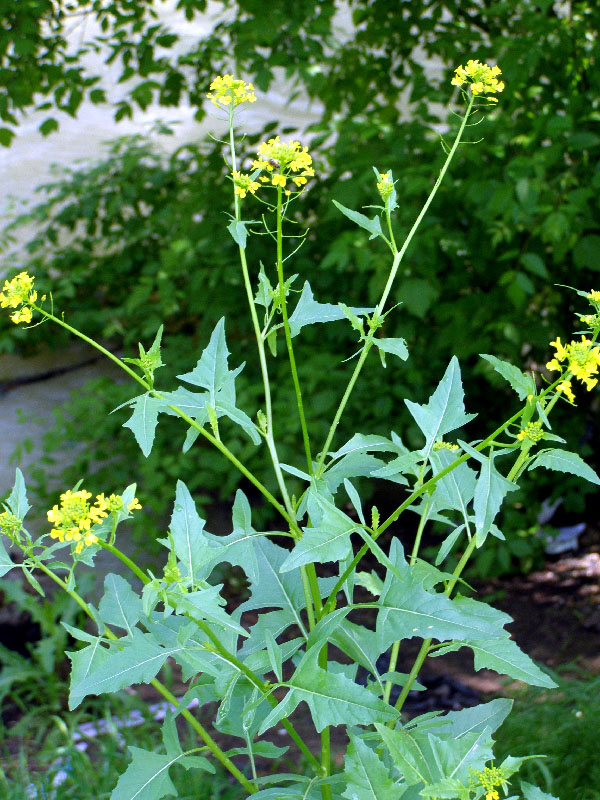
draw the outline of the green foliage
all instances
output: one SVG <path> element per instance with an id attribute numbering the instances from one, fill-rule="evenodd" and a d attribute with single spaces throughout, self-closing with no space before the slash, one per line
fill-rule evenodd
<path id="1" fill-rule="evenodd" d="M 260 145 L 257 154 L 273 153 L 260 197 L 267 207 L 259 229 L 243 219 L 247 202 L 234 176 L 232 241 L 237 248 L 262 387 L 256 391 L 266 410 L 248 415 L 236 385 L 244 364 L 231 370 L 223 317 L 215 324 L 192 372 L 164 370 L 158 387 L 153 372 L 164 365 L 160 326 L 149 350 L 126 362 L 54 313 L 55 299 L 38 303 L 31 276 L 22 276 L 4 286 L 1 304 L 19 308 L 12 322 L 35 315 L 94 345 L 142 387 L 144 394 L 125 401 L 134 411 L 126 422 L 146 458 L 158 444 L 156 430 L 163 414 L 185 431 L 184 453 L 203 440 L 227 460 L 272 509 L 282 530 L 257 531 L 248 497 L 239 489 L 232 512 L 232 534 L 220 537 L 207 531 L 189 487 L 179 479 L 167 537 L 159 540 L 167 552 L 162 574 L 144 570 L 115 545 L 122 524 L 139 510 L 133 483 L 118 496 L 98 496 L 93 507 L 79 482 L 47 516 L 55 528 L 36 537 L 26 528 L 27 497 L 20 472 L 0 518 L 0 529 L 23 558 L 19 565 L 2 553 L 4 571 L 19 569 L 37 592 L 45 594 L 33 571 L 40 571 L 83 608 L 94 627 L 66 628 L 83 646 L 71 652 L 70 710 L 76 710 L 88 697 L 118 692 L 130 684 L 149 683 L 174 706 L 162 725 L 163 750 L 130 748 L 132 760 L 112 791 L 111 800 L 134 800 L 143 793 L 153 800 L 177 793 L 171 769 L 212 770 L 215 760 L 258 800 L 289 798 L 336 800 L 354 795 L 469 800 L 497 800 L 500 788 L 505 795 L 528 756 L 509 756 L 494 766 L 494 733 L 510 709 L 503 700 L 442 716 L 433 712 L 407 722 L 401 712 L 426 658 L 466 646 L 473 652 L 475 668 L 488 667 L 549 690 L 556 684 L 519 649 L 505 629 L 511 617 L 461 592 L 462 575 L 472 555 L 503 535 L 496 522 L 504 499 L 534 467 L 542 466 L 600 483 L 597 473 L 576 454 L 561 450 L 565 440 L 550 431 L 549 417 L 575 379 L 591 388 L 600 369 L 600 291 L 579 291 L 594 313 L 580 316 L 589 338 L 567 349 L 555 343 L 554 380 L 530 380 L 499 360 L 491 363 L 518 393 L 515 411 L 495 428 L 489 410 L 478 424 L 486 433 L 480 437 L 467 410 L 459 360 L 453 355 L 443 369 L 429 371 L 427 398 L 402 399 L 417 426 L 404 443 L 400 436 L 354 433 L 340 450 L 331 449 L 372 347 L 394 356 L 389 372 L 409 355 L 404 337 L 376 336 L 390 314 L 400 267 L 470 124 L 493 105 L 473 78 L 461 94 L 466 106 L 433 188 L 399 249 L 394 234 L 397 190 L 375 187 L 385 201 L 372 220 L 339 204 L 344 215 L 386 246 L 388 265 L 371 314 L 358 305 L 316 303 L 308 282 L 290 315 L 294 275 L 286 280 L 283 267 L 299 248 L 286 233 L 297 220 L 293 205 L 312 176 L 312 157 L 297 143 Z M 304 415 L 312 385 L 298 369 L 293 335 L 316 323 L 342 323 L 349 334 L 347 322 L 360 339 L 347 383 L 320 444 Z M 142 587 L 111 573 L 97 608 L 82 598 L 77 581 L 80 562 L 92 567 L 101 548 L 117 558 Z M 282 749 L 261 738 L 280 725 L 309 762 L 311 775 L 257 775 L 256 757 L 277 759 Z M 385 478 L 398 484 L 397 506 L 385 520 L 374 507 L 367 524 L 357 480 Z M 236 608 L 228 604 L 219 581 L 223 564 L 240 565 L 248 582 L 249 598 Z M 271 483 L 264 483 L 251 458 L 241 458 L 229 445 L 229 426 L 245 435 L 270 465 Z M 277 418 L 272 400 L 285 356 L 274 363 L 277 333 L 283 333 L 293 393 L 277 392 L 289 405 Z M 297 415 L 304 452 L 282 463 L 278 431 Z M 230 165 L 237 165 L 233 114 L 240 102 L 235 82 L 226 79 L 216 101 L 229 110 Z M 345 771 L 332 772 L 330 727 L 345 726 L 350 742 Z M 410 554 L 406 555 L 391 526 L 409 509 L 420 518 Z M 423 532 L 430 519 L 440 526 L 444 537 L 434 566 L 420 558 Z M 238 740 L 228 750 L 186 705 L 192 697 L 200 707 L 215 703 L 214 730 Z M 251 247 L 259 232 L 275 242 L 273 283 Z M 188 690 L 176 698 L 157 676 L 169 659 L 177 664 Z M 320 745 L 318 758 L 296 726 L 294 713 L 303 704 Z M 404 639 L 419 638 L 420 648 L 408 675 L 395 670 Z M 382 579 L 356 580 L 356 570 L 366 553 L 377 560 Z M 184 750 L 176 720 L 183 717 L 198 738 L 198 745 Z M 364 687 L 356 682 L 358 664 L 372 673 Z M 540 798 L 540 790 L 524 782 L 524 800 Z M 366 582 L 373 599 L 365 602 L 355 585 Z M 171 388 L 175 378 L 205 391 Z M 376 666 L 389 650 L 389 670 L 382 674 Z M 343 510 L 348 496 L 359 521 Z M 401 689 L 397 701 L 389 702 L 393 685 Z M 543 440 L 553 443 L 552 449 L 536 449 Z M 266 309 L 262 327 L 256 305 Z M 325 416 L 313 403 L 313 416 Z"/>
<path id="2" fill-rule="evenodd" d="M 385 435 L 393 409 L 397 428 L 411 425 L 399 402 L 409 388 L 422 401 L 432 373 L 444 369 L 452 353 L 472 363 L 479 350 L 520 364 L 522 351 L 543 353 L 552 334 L 565 336 L 572 329 L 570 310 L 548 281 L 592 287 L 597 278 L 598 61 L 600 14 L 594 3 L 575 2 L 568 15 L 547 4 L 502 3 L 487 8 L 476 2 L 350 4 L 354 36 L 342 38 L 333 21 L 334 3 L 271 3 L 269 25 L 253 2 L 223 2 L 236 13 L 186 51 L 169 19 L 159 26 L 152 17 L 152 2 L 138 2 L 134 10 L 120 0 L 104 3 L 102 9 L 79 0 L 76 13 L 99 19 L 110 63 L 119 65 L 123 78 L 134 80 L 113 109 L 119 118 L 152 99 L 168 107 L 186 100 L 204 114 L 202 103 L 211 78 L 232 55 L 263 92 L 281 65 L 324 105 L 322 121 L 314 127 L 325 171 L 324 192 L 308 194 L 299 213 L 303 219 L 319 218 L 321 237 L 310 237 L 297 255 L 297 269 L 308 276 L 318 298 L 332 299 L 341 280 L 348 288 L 347 299 L 373 303 L 386 279 L 380 253 L 366 247 L 367 236 L 331 207 L 329 196 L 345 208 L 359 208 L 372 201 L 366 189 L 372 165 L 382 159 L 397 181 L 397 232 L 411 226 L 442 155 L 435 130 L 449 122 L 446 113 L 427 101 L 441 99 L 445 105 L 447 76 L 459 53 L 497 57 L 508 80 L 502 97 L 502 124 L 485 120 L 475 129 L 484 140 L 460 149 L 459 168 L 447 178 L 394 290 L 402 312 L 386 320 L 386 338 L 405 338 L 413 357 L 407 368 L 384 377 L 367 365 L 365 379 L 350 402 L 358 427 L 367 420 Z M 219 145 L 184 146 L 169 160 L 151 151 L 141 138 L 117 141 L 106 161 L 71 173 L 32 214 L 41 231 L 31 244 L 28 266 L 45 290 L 51 286 L 42 276 L 52 273 L 52 292 L 60 306 L 68 299 L 71 323 L 109 341 L 114 348 L 150 340 L 164 319 L 172 344 L 166 359 L 176 373 L 177 333 L 202 343 L 218 319 L 190 298 L 211 296 L 237 341 L 244 342 L 249 333 L 241 314 L 238 274 L 231 269 L 234 240 L 221 236 L 217 250 L 213 245 L 226 199 Z M 37 100 L 75 112 L 83 96 L 101 102 L 102 75 L 89 75 L 65 57 L 64 31 L 72 22 L 64 4 L 19 3 L 3 36 L 3 96 L 6 123 Z M 110 473 L 125 483 L 124 471 L 103 442 L 112 440 L 120 423 L 106 420 L 92 433 L 87 420 L 127 398 L 104 383 L 100 396 L 80 397 L 45 440 L 51 451 L 67 438 L 84 442 L 111 466 L 98 476 L 99 486 Z M 491 563 L 532 563 L 538 543 L 524 532 L 534 525 L 538 504 L 550 490 L 542 477 L 536 476 L 537 493 L 515 500 L 519 514 L 508 513 L 509 550 L 497 551 Z M 311 429 L 321 435 L 321 414 L 335 407 L 338 362 L 347 356 L 347 333 L 332 333 L 319 357 L 319 391 L 314 415 L 308 410 Z M 177 475 L 159 437 L 163 457 L 140 463 L 149 502 L 162 512 L 169 502 L 164 487 Z M 187 482 L 208 492 L 233 493 L 233 474 L 183 466 Z M 469 372 L 467 387 L 472 409 L 499 414 L 506 398 L 474 381 Z M 29 349 L 43 331 L 32 331 L 25 339 L 13 326 L 2 337 L 2 347 Z M 414 48 L 418 45 L 446 68 L 443 81 L 429 78 Z M 583 395 L 581 421 L 568 426 L 571 449 L 577 449 L 589 404 Z M 88 471 L 87 455 L 78 453 L 64 483 Z M 204 0 L 185 0 L 179 12 L 189 19 L 204 11 Z M 248 370 L 239 392 L 250 400 L 257 372 Z M 398 119 L 397 104 L 401 95 L 412 103 L 410 119 Z M 297 427 L 283 440 L 283 461 L 289 463 Z M 568 503 L 577 503 L 580 491 L 564 484 Z M 256 257 L 267 263 L 262 242 L 252 242 Z M 305 382 L 315 383 L 314 371 L 301 368 Z M 246 456 L 252 450 L 240 441 L 238 452 Z M 493 376 L 480 363 L 473 372 Z"/>
<path id="3" fill-rule="evenodd" d="M 597 743 L 594 737 L 599 703 L 599 679 L 580 674 L 576 671 L 574 676 L 555 677 L 560 688 L 552 693 L 534 689 L 520 691 L 515 697 L 514 713 L 503 724 L 498 733 L 497 750 L 500 757 L 509 752 L 525 753 L 529 750 L 534 740 L 537 752 L 546 754 L 546 758 L 529 761 L 522 768 L 523 777 L 529 782 L 538 783 L 544 791 L 566 800 L 597 800 L 600 796 L 600 770 L 597 757 Z"/>

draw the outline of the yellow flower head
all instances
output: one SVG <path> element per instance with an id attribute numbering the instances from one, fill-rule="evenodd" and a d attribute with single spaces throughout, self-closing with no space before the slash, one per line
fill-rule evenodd
<path id="1" fill-rule="evenodd" d="M 379 173 L 379 178 L 381 179 L 377 183 L 377 188 L 379 193 L 381 197 L 384 202 L 391 196 L 394 190 L 394 185 L 390 178 L 390 172 L 386 173 Z"/>
<path id="2" fill-rule="evenodd" d="M 459 445 L 457 444 L 446 442 L 442 440 L 437 440 L 433 446 L 433 450 L 437 452 L 442 449 L 452 451 L 456 451 L 460 449 Z"/>
<path id="3" fill-rule="evenodd" d="M 586 386 L 589 392 L 598 382 L 598 378 L 593 376 L 598 375 L 600 364 L 600 351 L 593 341 L 582 336 L 581 341 L 573 341 L 566 345 L 562 345 L 559 338 L 554 342 L 549 343 L 556 349 L 555 357 L 545 365 L 548 370 L 562 372 L 566 370 Z M 572 391 L 563 390 L 571 400 Z"/>
<path id="4" fill-rule="evenodd" d="M 252 180 L 248 174 L 244 174 L 237 171 L 233 171 L 232 175 L 234 186 L 234 193 L 244 199 L 249 191 L 253 195 L 260 186 L 258 182 Z"/>
<path id="5" fill-rule="evenodd" d="M 497 76 L 501 74 L 501 69 L 497 66 L 490 66 L 477 60 L 469 60 L 464 68 L 462 65 L 455 69 L 455 74 L 451 81 L 452 85 L 459 86 L 468 85 L 471 91 L 472 95 L 476 96 L 482 94 L 490 95 L 504 91 L 505 85 L 503 82 L 498 80 Z M 497 102 L 497 98 L 493 97 L 486 98 L 492 102 Z"/>
<path id="6" fill-rule="evenodd" d="M 142 507 L 137 498 L 134 497 L 128 504 L 127 506 L 127 510 L 130 514 L 133 510 L 140 510 Z"/>
<path id="7" fill-rule="evenodd" d="M 598 290 L 592 290 L 587 296 L 590 301 L 595 304 L 600 304 L 600 291 Z"/>
<path id="8" fill-rule="evenodd" d="M 485 800 L 499 800 L 499 794 L 495 787 L 506 787 L 507 781 L 502 769 L 494 766 L 490 767 L 485 767 L 482 771 L 478 771 L 474 774 L 478 780 L 478 785 L 482 786 L 486 791 Z"/>
<path id="9" fill-rule="evenodd" d="M 255 170 L 266 171 L 270 176 L 270 181 L 273 186 L 285 188 L 288 177 L 301 192 L 308 179 L 314 177 L 314 170 L 312 166 L 312 158 L 308 152 L 308 148 L 301 146 L 300 142 L 291 140 L 284 144 L 278 136 L 261 143 L 258 148 L 257 156 L 252 165 Z M 259 180 L 267 182 L 264 176 L 259 176 Z"/>
<path id="10" fill-rule="evenodd" d="M 6 509 L 4 512 L 0 513 L 0 532 L 12 539 L 16 537 L 21 528 L 22 521 Z"/>
<path id="11" fill-rule="evenodd" d="M 527 439 L 533 443 L 537 443 L 543 438 L 544 434 L 542 428 L 542 423 L 538 421 L 527 424 L 517 435 L 517 439 L 520 441 Z"/>
<path id="12" fill-rule="evenodd" d="M 245 102 L 252 103 L 256 101 L 253 85 L 242 80 L 234 78 L 230 73 L 223 76 L 217 76 L 210 85 L 210 92 L 206 95 L 216 107 L 235 107 Z"/>
<path id="13" fill-rule="evenodd" d="M 103 495 L 98 495 L 94 503 L 90 505 L 91 493 L 84 490 L 74 492 L 68 490 L 60 496 L 60 507 L 57 503 L 47 513 L 47 518 L 54 526 L 50 533 L 51 538 L 57 539 L 61 542 L 71 542 L 76 543 L 75 552 L 80 553 L 84 547 L 98 542 L 97 536 L 89 531 L 93 526 L 99 524 L 108 514 L 107 509 L 110 505 Z"/>
<path id="14" fill-rule="evenodd" d="M 33 289 L 34 277 L 29 275 L 25 272 L 21 272 L 11 280 L 6 280 L 0 295 L 0 306 L 4 308 L 9 307 L 17 310 L 10 317 L 15 324 L 22 322 L 29 323 L 32 318 L 32 313 L 29 305 L 33 303 L 37 300 L 37 292 Z"/>

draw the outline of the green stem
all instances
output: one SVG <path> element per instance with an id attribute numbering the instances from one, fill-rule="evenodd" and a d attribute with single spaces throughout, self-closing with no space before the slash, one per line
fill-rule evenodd
<path id="1" fill-rule="evenodd" d="M 274 437 L 274 432 L 271 391 L 264 342 L 255 305 L 246 257 L 245 248 L 239 245 L 239 254 L 244 284 L 253 327 L 258 351 L 260 367 L 264 390 L 265 400 L 266 431 L 265 438 L 270 455 L 272 464 L 285 508 L 285 517 L 290 526 L 290 530 L 295 539 L 301 538 L 302 533 L 297 524 L 295 513 L 287 489 L 281 468 Z M 312 605 L 314 601 L 309 590 L 311 585 L 310 581 L 306 579 L 306 566 L 301 568 L 309 628 L 312 620 L 314 628 L 314 613 Z M 237 170 L 237 162 L 233 129 L 233 113 L 230 109 L 229 137 L 233 171 Z M 241 213 L 239 197 L 234 193 L 234 211 L 236 220 L 241 221 Z"/>
<path id="2" fill-rule="evenodd" d="M 294 518 L 269 491 L 221 441 L 217 440 L 214 436 L 176 406 L 168 403 L 167 407 L 175 413 L 191 427 L 195 429 L 215 447 L 254 485 L 274 508 L 291 524 Z M 165 400 L 164 396 L 152 387 L 131 369 L 120 359 L 100 344 L 55 316 L 36 305 L 31 305 L 35 310 L 81 339 L 109 358 L 146 390 L 152 396 L 161 400 Z"/>
<path id="3" fill-rule="evenodd" d="M 434 487 L 438 481 L 468 459 L 469 455 L 465 453 L 416 489 L 403 502 L 374 533 L 373 539 L 377 539 L 389 526 L 399 518 L 403 511 L 407 508 L 425 492 Z M 356 568 L 360 561 L 370 548 L 365 543 L 359 550 L 350 564 L 344 571 L 336 583 L 324 606 L 323 615 L 327 615 L 335 609 L 336 597 L 348 577 Z M 524 412 L 520 410 L 498 428 L 484 440 L 474 448 L 479 451 L 490 445 L 507 427 L 518 419 Z"/>
<path id="4" fill-rule="evenodd" d="M 414 236 L 430 206 L 440 186 L 458 147 L 475 99 L 471 96 L 457 135 L 444 163 L 432 190 L 399 251 L 395 253 L 391 270 L 382 296 L 378 304 L 374 316 L 375 320 L 380 318 L 392 287 L 399 266 Z M 317 478 L 322 474 L 326 457 L 334 435 L 353 388 L 366 358 L 373 336 L 372 331 L 365 343 L 363 350 L 336 413 L 320 455 L 317 467 Z M 394 250 L 395 245 L 393 239 L 390 244 Z"/>
<path id="5" fill-rule="evenodd" d="M 420 518 L 415 540 L 409 562 L 411 567 L 414 565 L 417 559 L 423 533 L 433 501 L 431 497 L 426 503 Z M 393 643 L 390 659 L 389 672 L 393 672 L 396 668 L 401 641 L 397 641 Z M 385 702 L 389 702 L 390 697 L 393 684 L 393 680 L 387 680 L 385 686 L 384 696 L 383 698 Z"/>
<path id="6" fill-rule="evenodd" d="M 313 472 L 310 444 L 301 390 L 296 365 L 288 316 L 286 295 L 284 285 L 283 262 L 282 205 L 282 186 L 277 188 L 277 273 L 280 291 L 280 305 L 282 314 L 285 337 L 291 372 L 296 396 L 296 400 L 301 427 L 308 472 L 311 476 Z"/>
<path id="7" fill-rule="evenodd" d="M 117 558 L 131 570 L 140 580 L 144 585 L 148 584 L 150 580 L 147 576 L 132 560 L 116 547 L 99 539 L 98 544 Z"/>
<path id="8" fill-rule="evenodd" d="M 182 715 L 205 743 L 207 747 L 224 768 L 228 770 L 245 789 L 252 794 L 257 793 L 257 789 L 243 774 L 225 754 L 206 730 L 188 709 L 181 709 Z M 41 561 L 36 558 L 36 566 L 49 577 L 78 604 L 87 615 L 96 623 L 96 619 L 90 607 L 78 593 L 68 588 L 67 584 Z M 179 700 L 156 678 L 150 681 L 151 685 L 171 703 L 175 706 L 179 706 Z M 104 624 L 103 635 L 114 641 L 120 639 Z"/>
<path id="9" fill-rule="evenodd" d="M 398 640 L 393 643 L 391 651 L 388 671 L 391 672 L 395 671 L 397 664 L 401 642 Z M 389 703 L 393 682 L 392 680 L 388 680 L 385 685 L 383 697 L 384 702 Z"/>

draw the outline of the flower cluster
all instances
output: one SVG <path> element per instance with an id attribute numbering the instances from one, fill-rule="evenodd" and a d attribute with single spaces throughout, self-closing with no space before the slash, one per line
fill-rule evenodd
<path id="1" fill-rule="evenodd" d="M 259 145 L 257 153 L 258 157 L 252 165 L 255 170 L 266 171 L 267 175 L 260 175 L 259 180 L 264 183 L 270 182 L 273 186 L 281 187 L 285 189 L 288 178 L 300 189 L 306 184 L 308 178 L 314 177 L 314 170 L 312 166 L 312 160 L 307 147 L 302 147 L 298 141 L 291 140 L 287 143 L 280 142 L 279 135 Z M 289 195 L 291 191 L 285 191 Z"/>
<path id="2" fill-rule="evenodd" d="M 394 185 L 390 178 L 390 173 L 380 173 L 379 176 L 380 180 L 377 184 L 377 188 L 379 193 L 381 197 L 384 202 L 391 196 L 394 190 Z"/>
<path id="3" fill-rule="evenodd" d="M 600 327 L 600 291 L 597 290 L 593 290 L 587 294 L 587 297 L 594 308 L 595 313 L 587 315 L 580 315 L 581 322 L 588 326 L 593 331 Z"/>
<path id="4" fill-rule="evenodd" d="M 98 542 L 98 538 L 92 531 L 93 526 L 101 523 L 110 513 L 114 513 L 123 508 L 124 502 L 121 496 L 112 494 L 107 498 L 102 494 L 98 495 L 93 505 L 89 502 L 92 496 L 90 492 L 84 490 L 74 491 L 68 490 L 60 496 L 60 508 L 57 504 L 47 512 L 47 518 L 54 526 L 50 533 L 51 538 L 57 539 L 61 542 L 75 542 L 75 553 L 79 554 L 86 547 L 93 545 Z M 141 507 L 136 497 L 127 506 L 128 512 Z"/>
<path id="5" fill-rule="evenodd" d="M 528 423 L 517 435 L 517 439 L 520 441 L 527 439 L 534 443 L 540 442 L 544 435 L 542 428 L 542 423 L 538 421 Z"/>
<path id="6" fill-rule="evenodd" d="M 456 451 L 460 449 L 458 444 L 449 443 L 442 440 L 437 440 L 433 446 L 433 451 L 436 452 L 443 449 L 451 451 Z"/>
<path id="7" fill-rule="evenodd" d="M 472 94 L 475 96 L 482 94 L 493 94 L 504 91 L 505 86 L 504 82 L 498 80 L 497 76 L 501 74 L 501 69 L 497 66 L 490 67 L 488 64 L 483 64 L 477 60 L 468 60 L 466 67 L 460 66 L 455 70 L 455 74 L 451 81 L 452 84 L 456 86 L 469 85 Z M 492 102 L 497 102 L 497 98 L 493 97 L 486 98 Z"/>
<path id="8" fill-rule="evenodd" d="M 10 318 L 16 324 L 22 322 L 27 323 L 31 322 L 32 316 L 30 305 L 37 300 L 37 292 L 33 289 L 34 277 L 30 276 L 25 272 L 21 272 L 10 281 L 6 280 L 0 295 L 0 306 L 16 309 Z"/>
<path id="9" fill-rule="evenodd" d="M 476 772 L 476 776 L 480 785 L 486 790 L 485 800 L 499 800 L 499 794 L 495 787 L 501 787 L 505 789 L 507 785 L 507 781 L 502 769 L 494 766 L 490 767 L 485 767 L 483 771 Z"/>
<path id="10" fill-rule="evenodd" d="M 252 103 L 256 101 L 253 85 L 240 79 L 235 79 L 230 73 L 223 76 L 217 76 L 210 85 L 210 92 L 206 95 L 216 107 L 234 107 L 240 105 L 245 102 Z"/>
<path id="11" fill-rule="evenodd" d="M 589 392 L 598 382 L 598 378 L 593 376 L 597 375 L 600 367 L 600 351 L 593 341 L 582 336 L 581 341 L 573 341 L 565 345 L 562 344 L 559 337 L 555 341 L 550 343 L 556 350 L 554 357 L 546 364 L 547 370 L 564 372 L 566 366 L 566 371 L 583 383 Z M 570 402 L 575 401 L 570 378 L 566 378 L 555 388 L 567 396 Z"/>
<path id="12" fill-rule="evenodd" d="M 247 174 L 242 173 L 238 171 L 233 171 L 232 175 L 234 186 L 234 192 L 242 198 L 246 197 L 246 196 L 249 191 L 252 195 L 256 192 L 260 185 L 259 183 L 251 179 L 251 177 Z"/>
<path id="13" fill-rule="evenodd" d="M 21 527 L 22 521 L 8 510 L 6 510 L 0 514 L 0 533 L 5 535 L 14 540 L 16 537 Z"/>

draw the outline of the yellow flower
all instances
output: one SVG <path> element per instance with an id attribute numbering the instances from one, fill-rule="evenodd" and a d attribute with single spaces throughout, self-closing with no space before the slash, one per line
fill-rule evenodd
<path id="1" fill-rule="evenodd" d="M 379 193 L 381 197 L 384 202 L 391 196 L 394 190 L 394 185 L 390 178 L 390 173 L 379 173 L 380 180 L 377 184 L 377 188 Z"/>
<path id="2" fill-rule="evenodd" d="M 312 165 L 312 158 L 308 152 L 307 147 L 302 147 L 299 141 L 290 140 L 286 143 L 282 142 L 278 135 L 259 145 L 257 153 L 257 159 L 253 161 L 252 165 L 255 170 L 265 170 L 269 173 L 273 173 L 270 179 L 272 185 L 284 188 L 289 177 L 300 190 L 306 185 L 308 179 L 314 177 L 314 169 Z M 267 182 L 268 178 L 257 176 L 263 182 Z"/>
<path id="3" fill-rule="evenodd" d="M 113 495 L 108 501 L 103 494 L 98 495 L 93 505 L 89 502 L 92 496 L 90 492 L 83 490 L 74 491 L 68 490 L 60 495 L 60 507 L 57 503 L 47 513 L 47 519 L 55 525 L 50 532 L 51 538 L 58 539 L 61 543 L 72 542 L 76 544 L 74 552 L 79 554 L 85 546 L 98 543 L 98 537 L 91 531 L 92 527 L 101 523 L 104 518 L 108 516 L 108 509 L 110 505 L 110 499 L 116 497 Z"/>
<path id="4" fill-rule="evenodd" d="M 32 316 L 32 312 L 29 306 L 37 300 L 37 292 L 33 289 L 34 277 L 29 275 L 25 272 L 21 272 L 11 280 L 6 280 L 0 295 L 0 306 L 4 308 L 8 307 L 16 310 L 10 317 L 15 324 L 22 322 L 27 323 L 31 322 Z"/>
<path id="5" fill-rule="evenodd" d="M 30 307 L 24 307 L 11 314 L 10 319 L 16 324 L 22 322 L 27 323 L 31 322 L 32 318 L 32 313 Z"/>
<path id="6" fill-rule="evenodd" d="M 598 290 L 593 290 L 586 296 L 594 303 L 600 303 L 600 291 Z"/>
<path id="7" fill-rule="evenodd" d="M 455 74 L 451 81 L 452 85 L 459 86 L 468 85 L 474 97 L 480 94 L 493 94 L 504 91 L 505 85 L 503 82 L 498 80 L 497 76 L 501 74 L 501 69 L 497 66 L 490 66 L 477 60 L 468 60 L 466 67 L 460 66 L 455 69 Z M 486 98 L 493 102 L 497 102 L 497 98 L 491 97 Z"/>
<path id="8" fill-rule="evenodd" d="M 254 194 L 259 187 L 259 183 L 250 179 L 249 175 L 241 173 L 238 171 L 233 171 L 232 175 L 234 186 L 234 192 L 242 198 L 246 197 L 247 192 Z"/>
<path id="9" fill-rule="evenodd" d="M 246 102 L 251 103 L 256 101 L 253 85 L 242 80 L 234 78 L 230 73 L 223 76 L 217 76 L 210 85 L 210 92 L 206 95 L 216 107 L 234 107 Z"/>
<path id="10" fill-rule="evenodd" d="M 128 503 L 127 507 L 127 511 L 130 512 L 141 509 L 142 507 L 137 498 L 134 497 L 133 500 Z"/>
<path id="11" fill-rule="evenodd" d="M 557 385 L 556 391 L 563 393 L 572 404 L 575 400 L 575 396 L 572 390 L 571 381 L 566 380 Z"/>

